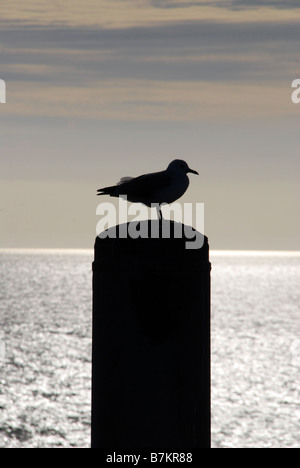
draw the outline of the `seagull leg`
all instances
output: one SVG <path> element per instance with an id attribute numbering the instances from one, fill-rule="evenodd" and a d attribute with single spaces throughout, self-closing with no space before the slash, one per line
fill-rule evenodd
<path id="1" fill-rule="evenodd" d="M 160 205 L 157 205 L 156 207 L 158 219 L 160 222 L 163 218 L 161 210 Z"/>

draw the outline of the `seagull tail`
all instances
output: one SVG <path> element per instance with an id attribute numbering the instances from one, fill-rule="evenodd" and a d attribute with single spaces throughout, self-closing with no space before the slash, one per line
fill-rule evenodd
<path id="1" fill-rule="evenodd" d="M 115 186 L 109 186 L 107 187 L 101 188 L 97 190 L 97 195 L 112 195 L 116 188 Z"/>
<path id="2" fill-rule="evenodd" d="M 122 177 L 118 183 L 116 185 L 112 186 L 105 187 L 97 190 L 97 195 L 103 195 L 118 196 L 119 194 L 120 186 L 122 186 L 133 179 L 133 177 Z"/>

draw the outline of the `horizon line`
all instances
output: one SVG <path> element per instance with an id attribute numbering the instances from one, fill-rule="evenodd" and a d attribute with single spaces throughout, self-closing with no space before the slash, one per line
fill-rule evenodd
<path id="1" fill-rule="evenodd" d="M 293 256 L 300 257 L 300 250 L 262 250 L 252 249 L 254 250 L 246 249 L 212 249 L 209 251 L 212 256 L 279 256 Z M 20 254 L 24 253 L 25 254 L 72 254 L 79 255 L 94 254 L 94 248 L 38 248 L 30 247 L 26 248 L 12 247 L 11 248 L 7 247 L 8 248 L 0 248 L 0 253 L 12 254 L 16 253 Z"/>

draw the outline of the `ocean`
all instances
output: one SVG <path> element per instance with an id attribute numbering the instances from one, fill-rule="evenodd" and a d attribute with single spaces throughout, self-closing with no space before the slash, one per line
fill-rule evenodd
<path id="1" fill-rule="evenodd" d="M 93 252 L 86 250 L 0 250 L 0 448 L 90 447 L 90 433 L 92 269 Z M 210 254 L 212 269 L 211 325 L 212 343 L 212 446 L 216 448 L 271 447 L 291 448 L 300 446 L 300 406 L 299 389 L 300 343 L 299 309 L 300 299 L 300 252 L 227 252 L 215 251 Z"/>

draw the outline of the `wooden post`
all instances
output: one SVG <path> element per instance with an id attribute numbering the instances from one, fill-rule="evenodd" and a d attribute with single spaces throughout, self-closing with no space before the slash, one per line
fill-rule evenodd
<path id="1" fill-rule="evenodd" d="M 205 236 L 203 248 L 192 250 L 186 249 L 186 238 L 174 238 L 175 223 L 171 222 L 171 238 L 161 238 L 161 227 L 158 238 L 123 238 L 125 225 L 117 226 L 116 238 L 96 238 L 93 268 L 93 335 L 92 368 L 92 448 L 210 448 L 210 270 L 208 240 Z M 150 221 L 142 221 L 148 224 L 150 231 Z"/>

